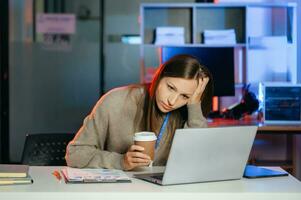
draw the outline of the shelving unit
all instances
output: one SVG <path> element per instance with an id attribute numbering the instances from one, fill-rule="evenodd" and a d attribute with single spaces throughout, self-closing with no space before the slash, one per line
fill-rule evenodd
<path id="1" fill-rule="evenodd" d="M 153 70 L 148 70 L 149 67 L 154 68 L 160 65 L 160 48 L 166 46 L 154 44 L 156 27 L 165 26 L 165 27 L 179 26 L 184 27 L 185 33 L 185 44 L 181 45 L 165 45 L 169 47 L 200 47 L 204 48 L 219 47 L 233 47 L 235 60 L 235 83 L 257 83 L 261 81 L 284 81 L 296 83 L 297 78 L 296 19 L 296 3 L 222 3 L 218 4 L 206 3 L 155 3 L 151 4 L 141 4 L 140 10 L 141 18 L 140 32 L 142 40 L 140 52 L 141 70 L 141 82 L 149 81 L 149 74 L 145 73 Z M 236 39 L 237 43 L 232 45 L 210 45 L 204 44 L 202 37 L 203 30 L 222 30 L 225 29 L 234 29 L 236 34 Z"/>
<path id="2" fill-rule="evenodd" d="M 249 83 L 255 85 L 262 81 L 284 81 L 293 83 L 297 83 L 297 22 L 296 3 L 222 3 L 218 4 L 198 3 L 176 4 L 165 4 L 158 3 L 154 4 L 141 4 L 141 22 L 140 31 L 142 42 L 140 47 L 141 77 L 141 82 L 145 82 L 150 80 L 150 75 L 160 63 L 161 47 L 190 47 L 203 49 L 206 48 L 220 48 L 231 47 L 234 51 L 234 62 L 235 82 L 238 86 L 244 83 Z M 155 29 L 160 26 L 179 26 L 184 27 L 185 33 L 185 44 L 181 45 L 160 45 L 154 44 L 155 38 Z M 237 43 L 232 45 L 210 45 L 204 44 L 202 37 L 203 30 L 222 30 L 225 29 L 234 29 Z M 289 170 L 295 170 L 294 163 L 290 159 L 282 163 L 275 163 Z M 254 163 L 259 164 L 272 164 L 265 160 L 259 160 L 254 156 Z M 295 154 L 288 151 L 288 157 Z M 272 132 L 279 133 L 279 130 L 272 130 Z M 218 54 L 215 59 L 219 59 Z M 291 141 L 289 136 L 287 141 Z M 225 100 L 223 96 L 221 101 Z"/>

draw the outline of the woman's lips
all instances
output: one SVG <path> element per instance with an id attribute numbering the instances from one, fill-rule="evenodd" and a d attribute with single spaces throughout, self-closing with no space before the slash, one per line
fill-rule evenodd
<path id="1" fill-rule="evenodd" d="M 162 102 L 161 103 L 162 107 L 166 110 L 171 110 L 173 108 L 167 105 Z"/>

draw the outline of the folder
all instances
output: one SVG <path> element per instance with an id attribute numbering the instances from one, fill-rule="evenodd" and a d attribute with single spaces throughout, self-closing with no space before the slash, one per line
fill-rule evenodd
<path id="1" fill-rule="evenodd" d="M 263 167 L 259 167 L 251 165 L 247 165 L 245 169 L 243 177 L 244 176 L 246 178 L 258 178 L 271 177 L 284 176 L 288 176 L 288 173 L 284 171 L 281 171 L 269 169 Z"/>

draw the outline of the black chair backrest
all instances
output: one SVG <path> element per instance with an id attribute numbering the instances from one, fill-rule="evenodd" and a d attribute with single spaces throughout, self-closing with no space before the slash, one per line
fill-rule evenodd
<path id="1" fill-rule="evenodd" d="M 65 166 L 66 164 L 65 158 L 66 148 L 68 144 L 73 138 L 76 134 L 66 133 L 46 133 L 44 134 L 27 134 L 23 151 L 22 158 L 22 164 L 25 164 L 33 166 Z"/>

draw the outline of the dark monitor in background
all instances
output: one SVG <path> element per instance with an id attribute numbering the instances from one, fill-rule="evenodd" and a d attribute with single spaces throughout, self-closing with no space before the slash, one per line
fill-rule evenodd
<path id="1" fill-rule="evenodd" d="M 234 96 L 235 94 L 234 68 L 234 49 L 230 47 L 217 48 L 213 47 L 207 48 L 209 47 L 162 47 L 162 63 L 163 63 L 172 57 L 179 54 L 187 54 L 196 57 L 199 61 L 201 63 L 208 67 L 208 68 L 212 74 L 214 82 L 214 96 Z"/>

